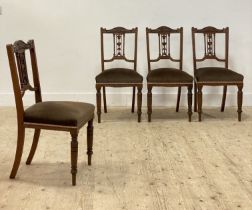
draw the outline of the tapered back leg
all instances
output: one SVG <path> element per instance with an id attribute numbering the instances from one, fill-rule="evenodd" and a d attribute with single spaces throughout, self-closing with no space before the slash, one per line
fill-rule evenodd
<path id="1" fill-rule="evenodd" d="M 23 151 L 24 140 L 25 136 L 25 130 L 24 126 L 20 126 L 19 124 L 18 129 L 18 133 L 17 142 L 16 153 L 14 162 L 12 170 L 10 176 L 11 179 L 15 178 L 18 169 L 20 164 Z"/>
<path id="2" fill-rule="evenodd" d="M 181 87 L 178 87 L 177 101 L 176 110 L 177 113 L 179 110 L 180 101 L 181 93 Z"/>
<path id="3" fill-rule="evenodd" d="M 223 88 L 223 95 L 222 99 L 221 112 L 224 112 L 226 99 L 227 86 L 225 85 Z"/>
<path id="4" fill-rule="evenodd" d="M 104 113 L 107 113 L 107 109 L 106 96 L 106 90 L 104 85 L 103 90 L 103 97 L 104 109 Z"/>
<path id="5" fill-rule="evenodd" d="M 27 159 L 26 164 L 29 165 L 31 164 L 33 158 L 36 151 L 39 139 L 41 130 L 39 129 L 35 129 L 34 134 L 33 141 L 30 151 L 29 155 Z"/>

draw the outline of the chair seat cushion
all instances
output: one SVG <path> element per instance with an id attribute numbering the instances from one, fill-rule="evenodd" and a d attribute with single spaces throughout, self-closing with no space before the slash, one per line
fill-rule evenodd
<path id="1" fill-rule="evenodd" d="M 48 102 L 43 102 L 37 103 L 31 106 L 25 110 L 24 118 L 24 122 L 36 123 L 43 124 L 48 124 L 64 126 L 72 126 L 77 127 L 89 121 L 93 117 L 95 108 L 94 105 L 86 103 L 78 102 L 56 101 L 46 101 Z"/>
<path id="2" fill-rule="evenodd" d="M 143 79 L 143 77 L 137 72 L 131 69 L 119 68 L 111 68 L 113 69 L 109 69 L 105 70 L 98 75 L 96 77 L 96 83 L 135 83 L 142 83 Z"/>
<path id="3" fill-rule="evenodd" d="M 200 68 L 195 70 L 195 76 L 198 82 L 242 82 L 244 77 L 240 74 L 231 70 L 225 68 L 217 67 L 203 67 L 205 68 Z"/>
<path id="4" fill-rule="evenodd" d="M 192 83 L 194 78 L 187 73 L 181 70 L 172 68 L 158 68 L 160 69 L 155 69 L 151 70 L 147 76 L 147 82 L 154 83 Z"/>

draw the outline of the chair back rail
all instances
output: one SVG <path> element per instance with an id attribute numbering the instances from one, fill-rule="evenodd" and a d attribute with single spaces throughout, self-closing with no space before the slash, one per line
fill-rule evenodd
<path id="1" fill-rule="evenodd" d="M 105 67 L 105 63 L 112 62 L 116 60 L 123 60 L 134 64 L 134 71 L 136 71 L 137 61 L 137 44 L 138 28 L 128 29 L 121 27 L 116 27 L 112 29 L 101 28 L 100 30 L 101 40 L 101 59 L 102 71 L 104 71 Z M 113 38 L 113 56 L 109 59 L 105 59 L 104 56 L 104 34 L 112 34 Z M 128 34 L 134 34 L 134 39 L 135 37 L 134 44 L 134 58 L 132 59 L 128 59 L 125 54 L 125 49 L 126 43 L 125 36 Z"/>
<path id="2" fill-rule="evenodd" d="M 197 67 L 197 62 L 202 62 L 209 59 L 213 59 L 219 62 L 224 62 L 225 64 L 225 68 L 229 69 L 228 68 L 228 60 L 229 40 L 229 28 L 227 27 L 222 29 L 218 29 L 214 27 L 210 26 L 201 29 L 199 29 L 192 27 L 192 39 L 193 55 L 193 59 L 194 71 Z M 225 54 L 224 58 L 219 58 L 216 54 L 216 34 L 224 34 L 225 36 Z M 200 58 L 197 57 L 196 52 L 196 39 L 195 35 L 198 34 L 202 34 L 204 39 L 204 56 Z"/>
<path id="3" fill-rule="evenodd" d="M 146 35 L 147 49 L 148 69 L 149 73 L 151 70 L 151 63 L 161 61 L 159 60 L 165 59 L 170 60 L 174 62 L 179 62 L 179 69 L 182 70 L 183 60 L 183 28 L 181 27 L 182 28 L 173 29 L 166 26 L 161 26 L 160 28 L 154 29 L 146 28 Z M 179 34 L 180 38 L 180 54 L 178 59 L 173 58 L 171 55 L 171 34 Z M 159 53 L 158 57 L 154 59 L 150 58 L 150 34 L 155 34 L 158 36 L 159 48 Z"/>

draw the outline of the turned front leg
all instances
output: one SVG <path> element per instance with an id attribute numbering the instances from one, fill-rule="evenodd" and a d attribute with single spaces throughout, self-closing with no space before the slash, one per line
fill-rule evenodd
<path id="1" fill-rule="evenodd" d="M 242 105 L 243 101 L 243 93 L 242 88 L 243 90 L 243 84 L 239 85 L 238 86 L 237 101 L 238 105 L 238 111 L 237 109 L 238 115 L 238 121 L 241 121 Z"/>
<path id="2" fill-rule="evenodd" d="M 72 140 L 71 143 L 71 165 L 72 181 L 72 185 L 75 186 L 76 184 L 77 165 L 78 153 L 78 132 L 76 131 L 72 132 L 71 133 Z"/>
<path id="3" fill-rule="evenodd" d="M 198 120 L 201 121 L 202 119 L 202 90 L 203 86 L 198 84 L 197 98 L 198 104 Z"/>
<path id="4" fill-rule="evenodd" d="M 97 109 L 98 123 L 102 122 L 101 121 L 101 86 L 100 85 L 96 85 L 96 88 L 97 92 L 96 96 L 97 108 L 96 106 Z"/>
<path id="5" fill-rule="evenodd" d="M 137 93 L 138 98 L 137 103 L 138 111 L 137 109 L 138 117 L 138 122 L 141 122 L 141 117 L 142 111 L 141 113 L 142 101 L 142 86 L 139 86 L 137 87 L 138 91 L 138 95 Z"/>
<path id="6" fill-rule="evenodd" d="M 132 100 L 132 107 L 131 112 L 134 113 L 135 107 L 135 89 L 137 88 L 133 87 L 133 91 Z"/>
<path id="7" fill-rule="evenodd" d="M 197 85 L 195 81 L 194 83 L 194 112 L 197 112 L 198 110 L 198 105 L 197 96 L 198 98 L 197 91 Z"/>
<path id="8" fill-rule="evenodd" d="M 192 112 L 192 86 L 188 86 L 188 114 L 189 122 L 191 122 Z"/>
<path id="9" fill-rule="evenodd" d="M 91 165 L 91 159 L 93 152 L 92 148 L 93 146 L 93 119 L 92 119 L 88 122 L 87 131 L 87 149 L 88 161 L 88 165 Z"/>
<path id="10" fill-rule="evenodd" d="M 147 100 L 147 104 L 148 112 L 147 110 L 148 118 L 148 122 L 151 122 L 152 106 L 152 87 L 150 84 L 148 87 Z"/>

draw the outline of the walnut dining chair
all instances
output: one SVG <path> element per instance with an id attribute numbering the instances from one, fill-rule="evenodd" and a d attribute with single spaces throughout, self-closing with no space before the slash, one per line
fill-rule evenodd
<path id="1" fill-rule="evenodd" d="M 143 78 L 137 71 L 137 42 L 138 28 L 128 29 L 121 27 L 116 27 L 111 29 L 100 28 L 101 44 L 101 66 L 102 72 L 96 76 L 96 84 L 97 96 L 96 94 L 97 102 L 97 107 L 98 123 L 102 122 L 101 121 L 101 88 L 103 88 L 103 95 L 104 113 L 107 113 L 106 94 L 106 87 L 133 87 L 133 91 L 132 104 L 131 112 L 134 113 L 135 101 L 135 95 L 136 87 L 138 91 L 137 96 L 137 106 L 138 122 L 141 122 L 141 117 L 142 95 Z M 105 58 L 104 41 L 104 35 L 112 35 L 113 41 L 113 54 L 111 58 Z M 126 42 L 126 35 L 130 38 L 129 34 L 134 36 L 134 49 L 133 58 L 127 57 L 125 52 Z M 124 61 L 133 65 L 133 68 L 126 68 L 122 67 L 110 68 L 104 66 L 115 61 Z"/>
<path id="2" fill-rule="evenodd" d="M 203 86 L 223 86 L 223 92 L 221 108 L 221 112 L 224 112 L 225 106 L 226 96 L 227 90 L 227 86 L 238 86 L 238 95 L 237 99 L 238 105 L 238 121 L 241 121 L 242 106 L 243 94 L 242 90 L 243 88 L 243 82 L 244 76 L 228 68 L 229 60 L 229 28 L 218 29 L 211 26 L 209 26 L 201 29 L 199 29 L 192 27 L 192 40 L 193 56 L 194 78 L 194 82 L 195 86 L 194 91 L 195 91 L 194 98 L 194 111 L 198 113 L 198 120 L 201 121 L 202 119 L 202 90 Z M 217 47 L 216 39 L 222 35 L 224 36 L 224 54 L 224 58 L 220 58 L 221 56 L 217 55 L 216 49 L 221 47 L 220 43 Z M 197 64 L 204 62 L 208 60 L 215 61 L 219 63 L 223 63 L 225 67 L 208 66 L 202 67 L 198 67 Z M 203 43 L 204 44 L 200 45 L 199 36 L 196 40 L 196 34 L 202 37 L 201 44 L 203 39 Z M 203 57 L 198 55 L 203 51 Z M 197 41 L 197 46 L 195 45 Z"/>
<path id="3" fill-rule="evenodd" d="M 183 28 L 172 29 L 166 26 L 162 26 L 156 29 L 146 28 L 147 53 L 148 64 L 147 87 L 148 91 L 147 95 L 148 117 L 148 122 L 151 122 L 152 106 L 152 87 L 178 87 L 176 111 L 177 113 L 179 110 L 180 99 L 181 93 L 181 87 L 187 87 L 188 91 L 188 118 L 191 122 L 192 110 L 192 95 L 193 81 L 193 77 L 184 71 L 182 70 L 183 62 Z M 171 39 L 173 35 L 179 35 L 179 58 L 174 58 L 171 54 Z M 158 50 L 159 48 L 158 56 L 154 58 L 151 58 L 150 39 L 151 34 L 157 37 L 158 43 Z M 174 68 L 167 64 L 166 64 L 165 68 L 157 68 L 153 69 L 152 64 L 160 61 L 165 60 L 173 62 L 178 63 L 178 68 Z"/>
<path id="4" fill-rule="evenodd" d="M 76 185 L 77 164 L 78 148 L 78 131 L 88 122 L 87 131 L 87 145 L 88 165 L 91 165 L 91 157 L 93 153 L 92 149 L 93 143 L 93 131 L 94 105 L 86 103 L 61 101 L 50 101 L 42 102 L 41 89 L 40 85 L 37 61 L 34 41 L 32 39 L 26 43 L 20 40 L 12 44 L 7 45 L 7 51 L 15 98 L 17 115 L 18 131 L 16 153 L 14 163 L 10 176 L 11 180 L 15 178 L 21 161 L 25 136 L 25 128 L 30 128 L 34 129 L 34 134 L 33 141 L 26 164 L 30 165 L 36 150 L 40 135 L 41 129 L 64 131 L 70 132 L 72 138 L 71 145 L 71 163 L 72 185 Z M 35 104 L 25 109 L 24 108 L 23 97 L 27 90 L 35 92 Z M 28 77 L 28 71 L 26 61 L 26 51 L 30 52 L 32 74 L 33 76 L 33 87 L 31 84 Z"/>

